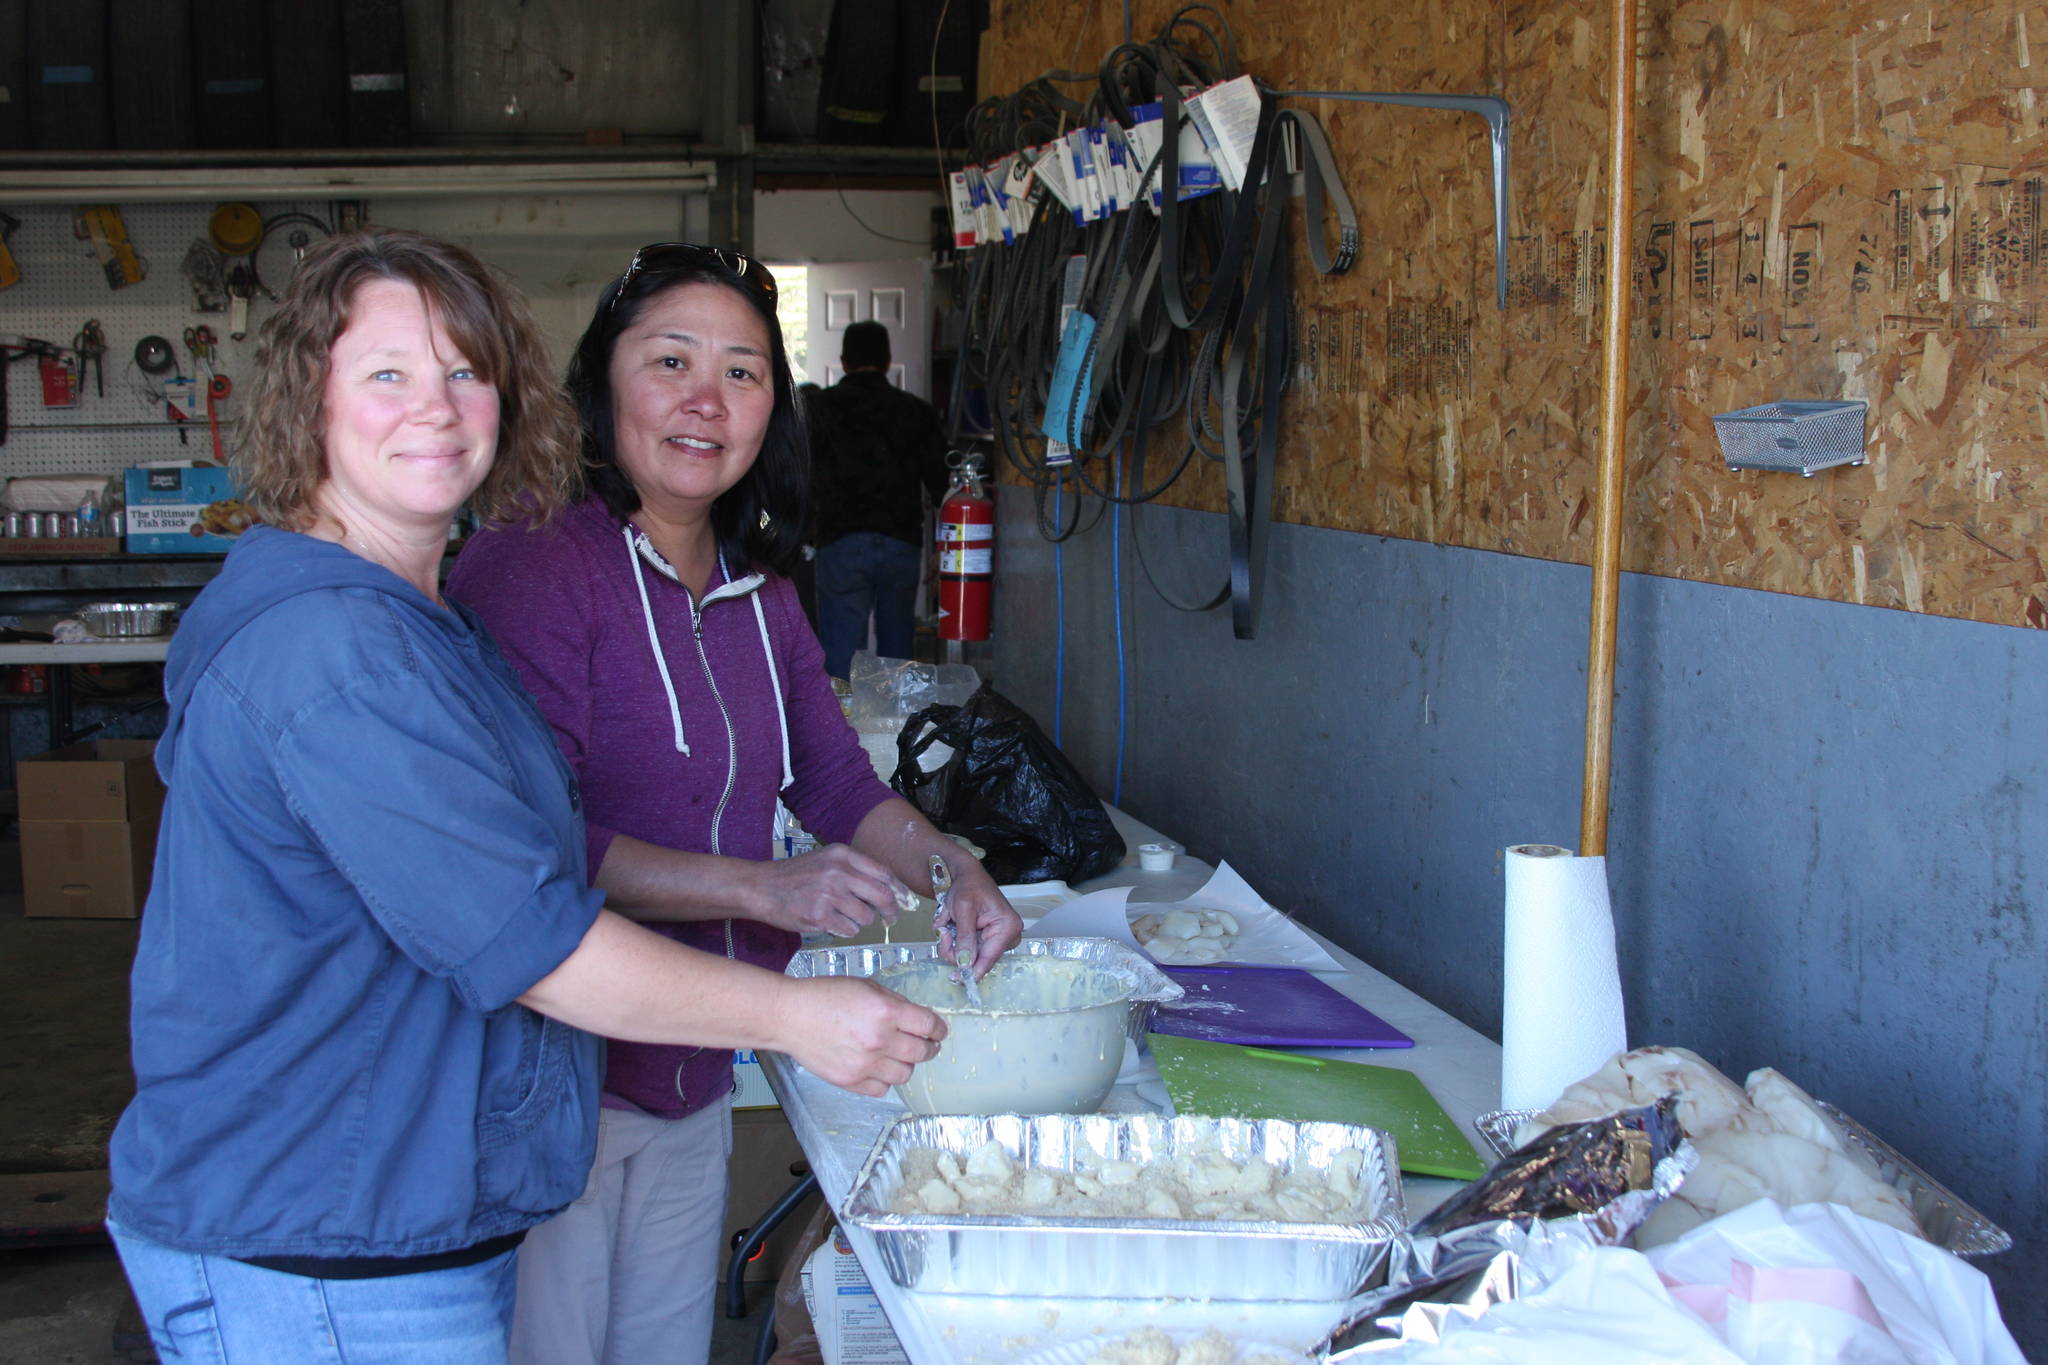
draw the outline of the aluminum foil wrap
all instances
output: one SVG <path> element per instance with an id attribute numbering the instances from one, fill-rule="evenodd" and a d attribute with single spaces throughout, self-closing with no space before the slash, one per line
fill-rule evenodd
<path id="1" fill-rule="evenodd" d="M 1879 1178 L 1903 1196 L 1926 1240 L 1965 1259 L 2000 1254 L 2013 1248 L 2011 1235 L 1838 1106 L 1824 1100 L 1817 1100 L 1818 1107 L 1833 1121 L 1850 1147 L 1869 1159 Z M 1480 1115 L 1474 1124 L 1499 1156 L 1513 1151 L 1513 1134 L 1542 1111 L 1534 1110 L 1500 1110 Z"/>
<path id="2" fill-rule="evenodd" d="M 1156 1004 L 1181 999 L 1186 992 L 1142 952 L 1116 940 L 1085 937 L 1025 938 L 1004 956 L 1048 956 L 1091 963 L 1134 981 L 1126 1032 L 1136 1042 L 1150 1029 Z M 834 976 L 874 977 L 887 966 L 939 958 L 937 942 L 926 941 L 917 943 L 857 945 L 809 949 L 796 952 L 784 972 L 794 978 Z"/>
<path id="3" fill-rule="evenodd" d="M 1376 1273 L 1405 1216 L 1392 1141 L 1380 1130 L 1336 1123 L 1122 1114 L 915 1116 L 898 1119 L 885 1131 L 852 1185 L 841 1217 L 872 1234 L 892 1281 L 907 1289 L 936 1293 L 1094 1298 L 1191 1298 L 1230 1301 L 1342 1301 Z M 1143 1164 L 1182 1153 L 1215 1149 L 1236 1161 L 1265 1160 L 1287 1175 L 1326 1170 L 1340 1151 L 1357 1150 L 1364 1156 L 1359 1181 L 1367 1217 L 1345 1223 L 890 1212 L 910 1151 L 926 1147 L 965 1157 L 990 1139 L 999 1142 L 1019 1164 L 1066 1171 L 1095 1169 L 1105 1157 Z"/>
<path id="4" fill-rule="evenodd" d="M 1517 1297 L 1522 1266 L 1532 1254 L 1571 1242 L 1583 1246 L 1617 1246 L 1681 1184 L 1698 1159 L 1676 1120 L 1674 1100 L 1667 1098 L 1653 1105 L 1554 1128 L 1506 1156 L 1485 1175 L 1404 1231 L 1391 1245 L 1385 1284 L 1355 1297 L 1324 1352 L 1333 1360 L 1397 1347 L 1402 1313 L 1420 1305 L 1424 1321 L 1456 1312 L 1475 1317 L 1493 1304 Z"/>

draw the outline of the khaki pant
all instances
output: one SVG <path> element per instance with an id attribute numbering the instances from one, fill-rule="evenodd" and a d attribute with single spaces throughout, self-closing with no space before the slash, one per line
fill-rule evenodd
<path id="1" fill-rule="evenodd" d="M 596 1157 L 584 1194 L 558 1217 L 531 1230 L 520 1249 L 511 1359 L 514 1365 L 701 1365 L 706 1361 L 725 1248 L 722 1244 L 732 1138 L 730 1097 L 682 1120 L 665 1120 L 630 1111 L 602 1110 Z"/>

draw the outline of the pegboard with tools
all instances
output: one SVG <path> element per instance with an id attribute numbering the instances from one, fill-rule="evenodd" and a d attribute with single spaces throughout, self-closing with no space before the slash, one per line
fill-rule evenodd
<path id="1" fill-rule="evenodd" d="M 257 330 L 287 282 L 299 254 L 330 231 L 328 204 L 259 202 L 235 207 L 209 203 L 152 203 L 75 209 L 41 205 L 13 208 L 7 244 L 20 278 L 0 294 L 0 382 L 5 382 L 5 432 L 0 437 L 0 477 L 40 474 L 115 472 L 145 460 L 214 460 L 217 432 L 221 456 L 231 454 L 237 387 L 253 369 Z"/>

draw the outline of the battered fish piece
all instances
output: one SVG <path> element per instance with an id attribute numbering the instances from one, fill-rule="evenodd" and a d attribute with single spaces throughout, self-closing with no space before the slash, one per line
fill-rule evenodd
<path id="1" fill-rule="evenodd" d="M 1239 927 L 1236 917 L 1220 909 L 1179 906 L 1166 911 L 1146 913 L 1132 921 L 1133 936 L 1157 961 L 1170 965 L 1203 965 L 1224 960 L 1234 944 Z"/>
<path id="2" fill-rule="evenodd" d="M 1105 1344 L 1090 1360 L 1089 1365 L 1300 1365 L 1304 1358 L 1294 1354 L 1282 1355 L 1268 1348 L 1243 1344 L 1213 1328 L 1178 1344 L 1162 1329 L 1148 1326 Z"/>

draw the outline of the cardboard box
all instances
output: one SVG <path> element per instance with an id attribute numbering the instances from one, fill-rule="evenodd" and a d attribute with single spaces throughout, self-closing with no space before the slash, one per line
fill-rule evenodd
<path id="1" fill-rule="evenodd" d="M 137 467 L 125 470 L 126 551 L 135 554 L 224 554 L 250 523 L 246 508 L 235 495 L 230 469 L 212 466 Z"/>
<path id="2" fill-rule="evenodd" d="M 140 913 L 148 892 L 165 790 L 153 765 L 154 740 L 100 740 L 74 745 L 17 762 L 24 912 L 31 917 L 136 918 Z"/>
<path id="3" fill-rule="evenodd" d="M 165 790 L 153 762 L 156 740 L 104 739 L 76 744 L 17 761 L 18 817 L 23 820 L 135 821 L 159 817 Z"/>
<path id="4" fill-rule="evenodd" d="M 836 1225 L 804 1263 L 800 1278 L 804 1300 L 816 1334 L 815 1354 L 827 1365 L 908 1365 L 909 1359 L 841 1225 Z M 1075 1350 L 1075 1356 L 1093 1359 L 1094 1352 Z M 1013 1343 L 1032 1341 L 1032 1337 L 1012 1338 Z M 1044 1309 L 1056 1319 L 1057 1311 Z"/>
<path id="5" fill-rule="evenodd" d="M 0 540 L 0 554 L 9 557 L 29 556 L 68 557 L 72 558 L 103 555 L 116 555 L 123 552 L 123 541 L 114 537 L 8 537 Z"/>
<path id="6" fill-rule="evenodd" d="M 58 917 L 131 919 L 139 917 L 148 894 L 158 826 L 107 821 L 21 821 L 20 828 L 24 914 L 29 917 Z"/>
<path id="7" fill-rule="evenodd" d="M 782 1112 L 779 1108 L 739 1110 L 733 1114 L 733 1151 L 730 1165 L 724 1246 L 729 1253 L 739 1236 L 759 1221 L 788 1191 L 806 1168 L 804 1154 Z M 747 1281 L 776 1280 L 785 1266 L 813 1207 L 808 1204 L 786 1216 L 770 1235 L 760 1255 L 748 1265 L 742 1277 Z"/>

